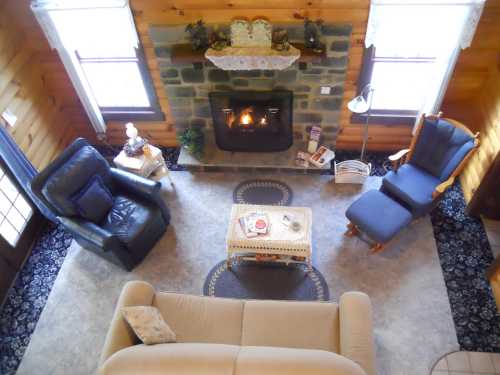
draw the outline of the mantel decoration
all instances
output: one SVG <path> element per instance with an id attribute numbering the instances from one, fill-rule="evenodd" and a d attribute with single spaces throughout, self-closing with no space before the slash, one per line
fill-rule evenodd
<path id="1" fill-rule="evenodd" d="M 305 46 L 312 49 L 318 53 L 322 52 L 325 47 L 321 42 L 321 25 L 323 24 L 323 20 L 319 19 L 315 21 L 311 21 L 306 17 L 304 20 L 304 38 Z"/>
<path id="2" fill-rule="evenodd" d="M 199 20 L 195 23 L 191 23 L 186 26 L 185 31 L 189 33 L 189 38 L 193 48 L 193 50 L 204 50 L 209 47 L 209 36 L 207 28 L 202 20 Z"/>
<path id="3" fill-rule="evenodd" d="M 226 47 L 221 47 L 221 43 L 215 43 L 205 52 L 205 57 L 222 70 L 282 70 L 293 64 L 300 56 L 300 51 L 288 43 L 288 38 L 285 31 L 279 30 L 274 36 L 278 39 L 273 42 L 273 36 L 272 26 L 267 20 L 261 19 L 257 19 L 251 22 L 243 19 L 233 20 L 230 29 L 230 37 L 231 45 Z"/>

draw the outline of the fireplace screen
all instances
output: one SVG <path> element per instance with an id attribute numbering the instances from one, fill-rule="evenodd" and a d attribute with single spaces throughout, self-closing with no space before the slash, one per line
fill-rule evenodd
<path id="1" fill-rule="evenodd" d="M 233 151 L 280 151 L 288 149 L 293 142 L 292 123 L 293 93 L 289 91 L 268 91 L 264 92 L 246 91 L 233 91 L 231 92 L 214 92 L 209 94 L 214 126 L 214 130 L 218 147 L 224 150 Z"/>

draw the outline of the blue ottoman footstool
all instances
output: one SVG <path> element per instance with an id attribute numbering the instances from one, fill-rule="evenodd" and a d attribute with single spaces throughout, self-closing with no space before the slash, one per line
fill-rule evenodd
<path id="1" fill-rule="evenodd" d="M 349 206 L 346 212 L 346 216 L 350 221 L 346 235 L 351 236 L 357 235 L 360 231 L 368 235 L 375 243 L 372 247 L 372 251 L 377 252 L 382 250 L 385 243 L 394 237 L 398 232 L 412 221 L 412 213 L 385 194 L 378 190 L 369 190 Z"/>

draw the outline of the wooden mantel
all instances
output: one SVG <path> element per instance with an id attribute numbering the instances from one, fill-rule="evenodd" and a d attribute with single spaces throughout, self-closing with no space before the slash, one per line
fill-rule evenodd
<path id="1" fill-rule="evenodd" d="M 174 46 L 172 50 L 171 59 L 173 64 L 191 64 L 208 62 L 204 55 L 206 51 L 197 51 L 193 50 L 191 44 L 179 44 Z M 326 50 L 324 50 L 320 53 L 317 53 L 310 49 L 306 48 L 304 44 L 298 43 L 293 43 L 294 47 L 300 50 L 301 54 L 300 58 L 297 61 L 300 63 L 319 62 L 326 57 Z"/>

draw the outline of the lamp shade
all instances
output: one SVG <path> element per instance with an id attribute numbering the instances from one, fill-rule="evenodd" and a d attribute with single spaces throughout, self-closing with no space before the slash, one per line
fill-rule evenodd
<path id="1" fill-rule="evenodd" d="M 369 108 L 369 105 L 362 95 L 360 95 L 351 100 L 347 105 L 348 108 L 351 112 L 360 114 L 363 113 L 367 112 Z"/>

